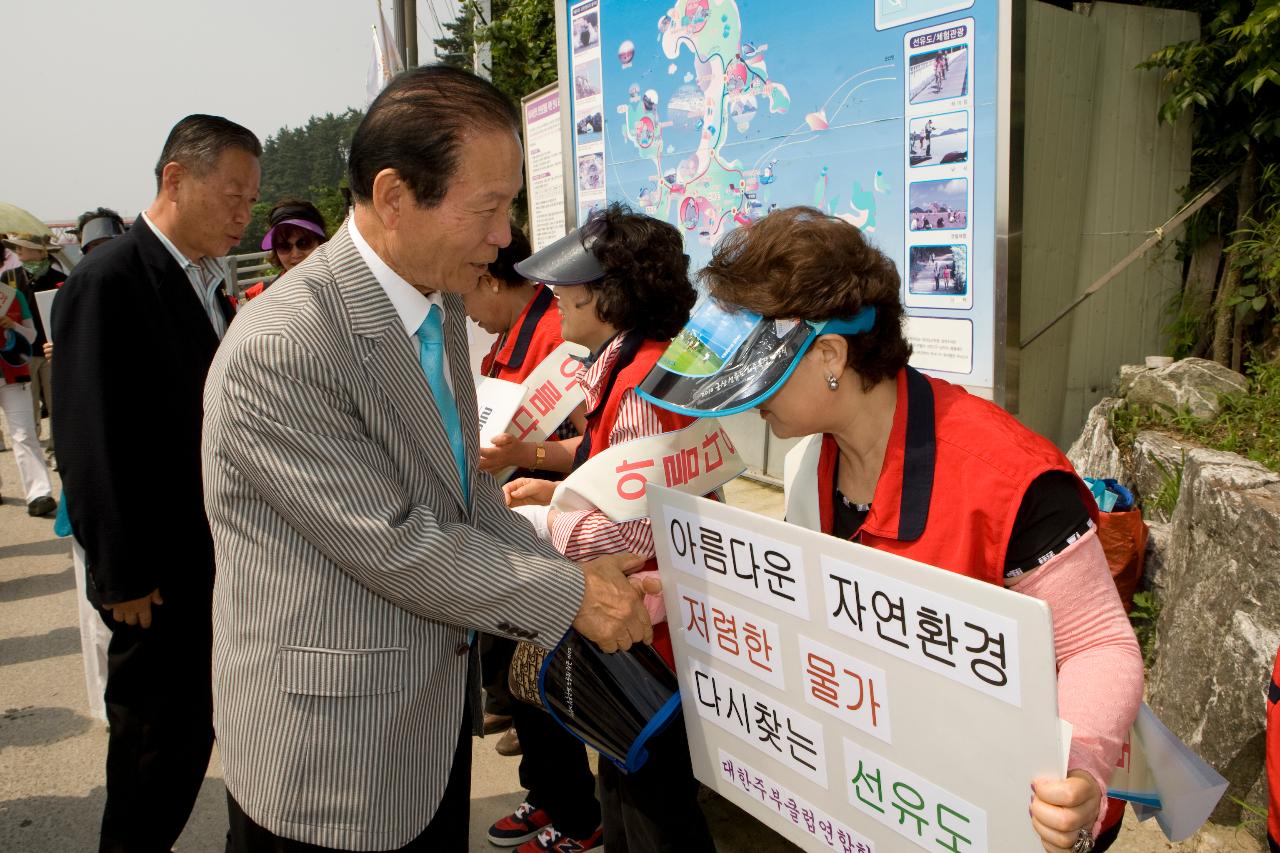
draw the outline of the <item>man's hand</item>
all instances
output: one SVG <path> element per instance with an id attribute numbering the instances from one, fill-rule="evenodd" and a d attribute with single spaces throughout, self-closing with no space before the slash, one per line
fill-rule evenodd
<path id="1" fill-rule="evenodd" d="M 115 604 L 106 605 L 110 610 L 115 621 L 124 622 L 130 626 L 139 625 L 145 629 L 151 626 L 151 604 L 160 605 L 164 604 L 158 587 L 148 595 L 141 598 Z"/>
<path id="2" fill-rule="evenodd" d="M 643 567 L 644 559 L 632 554 L 613 554 L 580 563 L 585 579 L 583 600 L 572 626 L 587 638 L 593 641 L 606 653 L 625 650 L 637 642 L 652 643 L 653 634 L 648 615 L 635 588 L 625 576 Z"/>
<path id="3" fill-rule="evenodd" d="M 16 330 L 18 326 L 11 318 L 6 315 L 0 315 L 0 328 L 8 330 Z"/>
<path id="4" fill-rule="evenodd" d="M 45 359 L 51 359 L 53 354 L 53 343 L 46 341 L 43 345 L 43 351 Z"/>
<path id="5" fill-rule="evenodd" d="M 495 473 L 509 467 L 531 468 L 533 451 L 509 433 L 502 433 L 493 437 L 491 446 L 480 447 L 480 458 L 478 466 L 481 471 L 488 473 Z"/>
<path id="6" fill-rule="evenodd" d="M 1064 780 L 1036 780 L 1033 785 L 1034 794 L 1030 810 L 1033 825 L 1047 853 L 1070 853 L 1078 838 L 1080 829 L 1091 829 L 1098 816 L 1101 798 L 1101 792 L 1094 777 L 1083 770 L 1073 769 Z"/>
<path id="7" fill-rule="evenodd" d="M 525 505 L 549 505 L 556 486 L 556 482 L 531 478 L 519 478 L 503 486 L 503 491 L 506 503 L 510 508 Z"/>

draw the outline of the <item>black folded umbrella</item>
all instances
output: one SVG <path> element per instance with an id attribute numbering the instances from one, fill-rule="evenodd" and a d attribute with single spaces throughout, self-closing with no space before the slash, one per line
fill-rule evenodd
<path id="1" fill-rule="evenodd" d="M 657 652 L 648 645 L 636 644 L 626 651 L 607 654 L 572 628 L 546 658 L 539 674 L 539 689 L 545 708 L 560 725 L 627 773 L 642 768 L 648 757 L 647 742 L 666 728 L 681 710 L 678 679 Z"/>

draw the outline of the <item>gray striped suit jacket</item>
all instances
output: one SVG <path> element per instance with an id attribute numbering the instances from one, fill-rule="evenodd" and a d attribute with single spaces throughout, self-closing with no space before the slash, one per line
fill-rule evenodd
<path id="1" fill-rule="evenodd" d="M 256 300 L 232 323 L 213 364 L 206 384 L 203 453 L 205 496 L 218 561 L 214 599 L 214 691 L 215 725 L 228 789 L 249 816 L 279 836 L 355 851 L 401 847 L 426 828 L 442 796 L 461 724 L 469 659 L 468 628 L 552 644 L 570 627 L 584 592 L 581 571 L 539 540 L 528 523 L 505 508 L 496 482 L 473 468 L 478 454 L 475 396 L 465 346 L 465 322 L 460 297 L 444 296 L 446 345 L 472 473 L 471 505 L 466 507 L 448 439 L 406 329 L 344 229 Z"/>

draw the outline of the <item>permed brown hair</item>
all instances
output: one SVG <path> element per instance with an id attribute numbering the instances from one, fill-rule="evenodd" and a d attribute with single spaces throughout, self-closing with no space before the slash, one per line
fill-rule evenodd
<path id="1" fill-rule="evenodd" d="M 859 374 L 864 390 L 893 377 L 906 365 L 912 349 L 902 333 L 904 311 L 900 297 L 900 278 L 892 260 L 866 242 L 857 227 L 813 208 L 800 206 L 776 210 L 748 227 L 733 230 L 719 241 L 708 264 L 698 275 L 713 297 L 732 306 L 739 306 L 769 318 L 792 318 L 817 321 L 851 317 L 866 306 L 876 306 L 875 326 L 865 334 L 848 336 L 848 366 Z"/>
<path id="2" fill-rule="evenodd" d="M 585 284 L 587 290 L 596 295 L 595 310 L 599 319 L 621 331 L 634 330 L 651 340 L 670 340 L 686 323 L 698 295 L 688 276 L 689 261 L 679 231 L 668 223 L 632 211 L 624 205 L 614 203 L 602 214 L 607 227 L 590 248 L 606 273 L 602 280 Z"/>

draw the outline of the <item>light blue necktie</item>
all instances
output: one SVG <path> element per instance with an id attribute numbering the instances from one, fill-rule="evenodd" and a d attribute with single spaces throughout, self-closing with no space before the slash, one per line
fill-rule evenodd
<path id="1" fill-rule="evenodd" d="M 454 459 L 459 475 L 465 500 L 469 503 L 469 480 L 466 465 L 465 448 L 456 401 L 446 381 L 444 366 L 444 341 L 440 307 L 433 304 L 416 333 L 420 344 L 419 361 L 426 378 L 450 442 Z"/>

